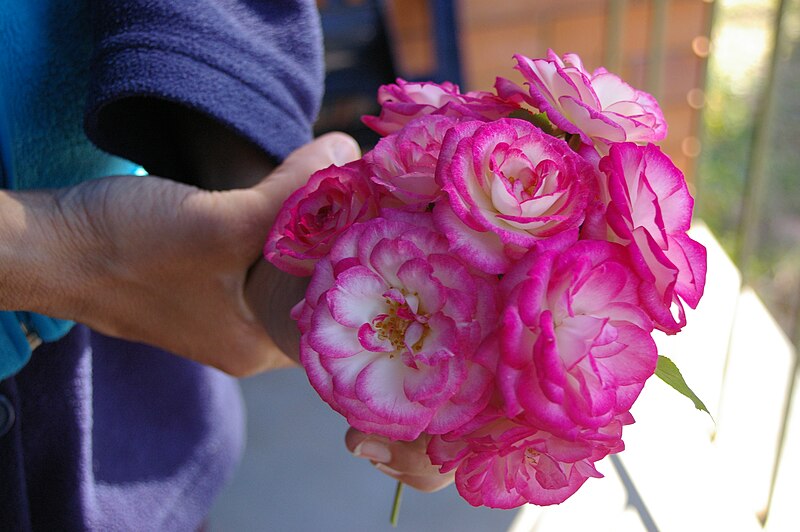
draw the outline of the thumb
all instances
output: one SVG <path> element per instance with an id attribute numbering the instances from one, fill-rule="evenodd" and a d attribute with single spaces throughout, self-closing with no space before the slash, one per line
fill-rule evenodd
<path id="1" fill-rule="evenodd" d="M 319 170 L 334 164 L 340 166 L 359 158 L 361 154 L 359 146 L 353 138 L 343 133 L 336 132 L 323 135 L 292 152 L 280 166 L 253 188 L 268 198 L 273 210 L 273 217 L 288 196 L 307 182 L 310 175 Z"/>

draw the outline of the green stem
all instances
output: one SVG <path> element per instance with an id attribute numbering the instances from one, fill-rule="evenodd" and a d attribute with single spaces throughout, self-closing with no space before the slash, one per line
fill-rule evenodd
<path id="1" fill-rule="evenodd" d="M 401 500 L 402 499 L 403 483 L 398 480 L 397 484 L 394 497 L 390 520 L 392 527 L 396 527 L 398 522 L 399 512 Z"/>

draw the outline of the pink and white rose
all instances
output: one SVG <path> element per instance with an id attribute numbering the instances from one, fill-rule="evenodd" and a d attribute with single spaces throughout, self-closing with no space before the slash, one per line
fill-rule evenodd
<path id="1" fill-rule="evenodd" d="M 424 431 L 434 434 L 450 431 L 468 421 L 486 405 L 492 390 L 492 372 L 478 363 L 480 345 L 497 324 L 496 291 L 491 280 L 474 274 L 457 258 L 450 254 L 446 239 L 434 231 L 426 215 L 410 215 L 386 210 L 381 217 L 353 226 L 338 239 L 329 256 L 318 263 L 303 304 L 294 311 L 301 330 L 301 360 L 314 387 L 321 397 L 358 429 L 402 440 L 413 440 Z"/>
<path id="2" fill-rule="evenodd" d="M 652 321 L 640 307 L 640 279 L 632 269 L 624 247 L 607 242 L 583 240 L 562 252 L 548 251 L 527 257 L 518 265 L 523 274 L 519 283 L 519 272 L 512 272 L 503 283 L 514 282 L 514 286 L 503 286 L 507 304 L 501 320 L 500 335 L 500 361 L 496 373 L 507 417 L 522 417 L 532 425 L 569 440 L 589 431 L 598 431 L 629 410 L 656 366 L 657 350 L 651 337 Z"/>
<path id="3" fill-rule="evenodd" d="M 511 262 L 545 239 L 575 230 L 583 220 L 591 186 L 594 182 L 594 170 L 563 141 L 546 134 L 529 122 L 516 119 L 501 119 L 490 123 L 464 122 L 451 128 L 444 139 L 436 179 L 446 194 L 448 201 L 439 203 L 433 210 L 436 227 L 447 236 L 455 252 L 461 253 L 477 267 L 488 273 L 499 274 L 506 272 Z"/>
<path id="4" fill-rule="evenodd" d="M 617 76 L 600 67 L 591 74 L 585 69 L 579 56 L 575 54 L 565 54 L 562 60 L 550 49 L 546 59 L 532 59 L 518 54 L 514 56 L 517 61 L 516 69 L 520 71 L 529 86 L 527 98 L 516 85 L 507 80 L 499 81 L 497 86 L 500 96 L 515 101 L 523 99 L 540 111 L 546 113 L 551 122 L 567 133 L 579 135 L 583 144 L 596 144 L 603 152 L 609 143 L 629 141 L 640 143 L 660 141 L 666 137 L 667 127 L 663 114 L 655 98 L 644 92 L 633 88 Z"/>
<path id="5" fill-rule="evenodd" d="M 306 185 L 297 190 L 287 199 L 277 217 L 265 244 L 264 254 L 267 259 L 285 272 L 299 276 L 308 276 L 312 274 L 316 262 L 327 255 L 338 236 L 355 222 L 372 218 L 377 215 L 380 199 L 377 188 L 372 182 L 368 165 L 362 159 L 340 167 L 332 166 L 314 173 Z"/>
<path id="6" fill-rule="evenodd" d="M 435 181 L 435 173 L 444 137 L 448 130 L 461 120 L 457 118 L 440 115 L 425 115 L 410 121 L 401 131 L 389 135 L 381 139 L 372 151 L 368 152 L 363 158 L 371 164 L 374 182 L 383 187 L 390 196 L 398 200 L 399 204 L 411 210 L 424 211 L 444 193 Z"/>
<path id="7" fill-rule="evenodd" d="M 433 463 L 440 466 L 442 473 L 456 469 L 455 482 L 460 495 L 472 505 L 506 509 L 515 508 L 524 504 L 550 505 L 561 503 L 577 491 L 588 478 L 602 477 L 593 464 L 608 455 L 619 452 L 625 447 L 621 439 L 622 425 L 633 421 L 629 415 L 623 415 L 609 423 L 602 431 L 587 438 L 581 437 L 567 440 L 519 420 L 505 418 L 501 413 L 490 408 L 477 417 L 460 431 L 433 437 L 427 451 Z"/>
<path id="8" fill-rule="evenodd" d="M 490 121 L 508 115 L 518 108 L 516 104 L 506 101 L 489 92 L 477 91 L 462 94 L 458 86 L 449 82 L 439 84 L 431 82 L 410 82 L 397 78 L 396 83 L 381 86 L 378 91 L 378 102 L 381 106 L 380 116 L 362 116 L 363 123 L 380 135 L 387 135 L 398 131 L 413 119 L 424 115 L 435 114 L 467 119 Z"/>
<path id="9" fill-rule="evenodd" d="M 650 314 L 659 328 L 670 333 L 676 332 L 686 323 L 681 299 L 695 309 L 704 290 L 706 271 L 706 249 L 686 234 L 690 226 L 693 207 L 693 201 L 682 173 L 656 145 L 641 146 L 631 143 L 620 143 L 612 146 L 609 155 L 600 161 L 600 187 L 606 198 L 605 222 L 598 229 L 589 225 L 584 233 L 591 238 L 601 238 L 622 243 L 629 248 L 635 270 L 646 282 L 643 288 L 642 305 Z"/>

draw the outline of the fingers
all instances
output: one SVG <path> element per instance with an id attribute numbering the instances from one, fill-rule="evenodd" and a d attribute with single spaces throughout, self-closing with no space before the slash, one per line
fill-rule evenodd
<path id="1" fill-rule="evenodd" d="M 385 474 L 421 491 L 432 492 L 443 488 L 453 482 L 453 473 L 441 474 L 436 466 L 432 465 L 426 453 L 426 449 L 430 436 L 424 434 L 416 440 L 409 442 L 393 441 L 381 436 L 365 434 L 351 427 L 346 434 L 345 441 L 348 450 L 356 456 L 369 460 L 379 470 Z"/>
<path id="2" fill-rule="evenodd" d="M 310 175 L 333 164 L 343 165 L 359 157 L 360 150 L 355 140 L 343 133 L 331 133 L 322 136 L 295 151 L 267 177 L 252 188 L 227 192 L 221 201 L 219 195 L 205 195 L 205 207 L 216 215 L 214 228 L 225 228 L 220 233 L 221 244 L 214 249 L 219 249 L 226 243 L 236 243 L 227 255 L 237 254 L 241 256 L 247 270 L 244 280 L 243 297 L 245 321 L 258 323 L 258 327 L 251 329 L 248 339 L 257 353 L 254 360 L 235 368 L 236 374 L 245 374 L 294 363 L 283 355 L 297 359 L 299 338 L 296 326 L 289 317 L 290 310 L 304 296 L 307 280 L 290 276 L 261 259 L 263 244 L 279 210 L 288 196 L 307 182 Z M 256 342 L 269 347 L 256 349 Z"/>
<path id="3" fill-rule="evenodd" d="M 259 198 L 251 211 L 250 224 L 267 232 L 283 203 L 288 196 L 307 182 L 310 175 L 333 164 L 343 165 L 360 157 L 360 150 L 355 140 L 343 133 L 329 133 L 296 150 L 266 178 L 247 192 L 258 192 Z M 308 280 L 283 273 L 274 266 L 259 258 L 266 235 L 257 232 L 257 244 L 249 247 L 254 253 L 252 260 L 257 262 L 249 269 L 244 292 L 246 302 L 256 318 L 261 324 L 278 350 L 296 361 L 298 354 L 299 333 L 295 324 L 289 317 L 290 310 L 303 297 Z M 240 203 L 237 212 L 245 212 Z"/>
<path id="4" fill-rule="evenodd" d="M 334 132 L 323 135 L 296 150 L 277 168 L 271 174 L 255 187 L 267 195 L 276 205 L 280 205 L 292 192 L 305 184 L 309 176 L 316 171 L 334 164 L 341 166 L 360 157 L 360 148 L 353 138 L 343 133 Z"/>
<path id="5" fill-rule="evenodd" d="M 299 344 L 300 334 L 296 324 L 290 317 L 290 311 L 304 296 L 308 282 L 308 278 L 298 277 L 284 273 L 265 260 L 261 260 L 250 269 L 245 288 L 245 299 L 255 315 L 279 350 L 297 363 L 299 355 Z"/>

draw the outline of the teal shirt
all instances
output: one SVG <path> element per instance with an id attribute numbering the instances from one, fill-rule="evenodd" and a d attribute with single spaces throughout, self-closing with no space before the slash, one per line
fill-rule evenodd
<path id="1" fill-rule="evenodd" d="M 0 148 L 0 187 L 11 189 L 51 188 L 73 185 L 81 181 L 108 175 L 133 173 L 137 167 L 133 163 L 104 153 L 90 143 L 83 131 L 84 108 L 89 81 L 89 69 L 93 36 L 86 32 L 88 9 L 83 0 L 0 0 Z M 69 330 L 73 323 L 26 312 L 0 311 L 0 380 L 13 375 L 25 365 L 31 356 L 31 350 L 22 326 L 46 342 L 57 340 Z"/>

